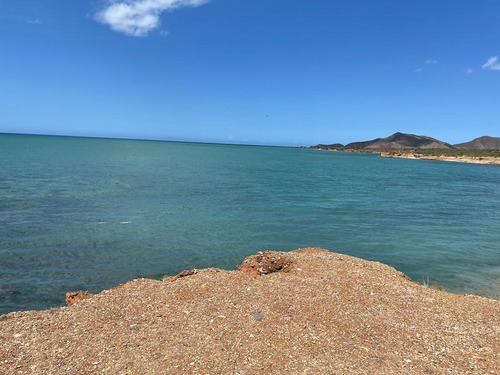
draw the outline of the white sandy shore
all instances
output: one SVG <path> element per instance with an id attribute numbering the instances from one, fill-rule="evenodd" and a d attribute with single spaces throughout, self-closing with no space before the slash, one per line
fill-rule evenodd
<path id="1" fill-rule="evenodd" d="M 490 157 L 481 157 L 459 156 L 450 157 L 448 156 L 431 156 L 410 152 L 403 152 L 399 153 L 395 152 L 380 152 L 380 157 L 393 158 L 418 159 L 421 160 L 431 160 L 451 162 L 456 162 L 476 164 L 496 165 L 500 165 L 500 158 Z"/>

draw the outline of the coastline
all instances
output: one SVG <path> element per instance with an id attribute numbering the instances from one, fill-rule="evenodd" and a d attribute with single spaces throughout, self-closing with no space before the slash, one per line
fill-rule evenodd
<path id="1" fill-rule="evenodd" d="M 399 158 L 408 159 L 431 160 L 435 161 L 456 162 L 473 164 L 496 165 L 500 165 L 500 158 L 494 157 L 486 157 L 456 156 L 432 155 L 434 156 L 421 154 L 417 152 L 411 151 L 377 151 L 374 153 L 379 153 L 380 156 L 386 158 Z"/>
<path id="2" fill-rule="evenodd" d="M 436 161 L 453 162 L 473 164 L 494 165 L 500 165 L 500 157 L 484 156 L 478 156 L 478 157 L 467 155 L 430 155 L 421 153 L 417 150 L 409 149 L 383 149 L 385 150 L 377 149 L 328 149 L 324 151 L 360 153 L 366 153 L 377 154 L 381 157 L 386 158 L 399 158 L 404 159 L 425 160 Z M 319 148 L 315 150 L 324 150 Z"/>
<path id="3" fill-rule="evenodd" d="M 498 373 L 500 369 L 500 301 L 475 296 L 455 295 L 423 286 L 387 265 L 315 248 L 306 248 L 287 253 L 267 251 L 246 258 L 236 272 L 216 269 L 192 270 L 162 280 L 138 279 L 81 300 L 69 306 L 49 310 L 16 312 L 0 316 L 0 373 L 66 373 L 77 374 L 157 373 L 284 374 L 298 373 L 385 374 L 455 373 L 459 374 Z"/>

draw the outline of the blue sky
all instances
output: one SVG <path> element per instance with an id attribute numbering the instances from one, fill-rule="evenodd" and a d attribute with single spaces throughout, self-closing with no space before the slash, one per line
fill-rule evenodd
<path id="1" fill-rule="evenodd" d="M 431 136 L 452 143 L 467 141 L 482 135 L 500 136 L 500 2 L 496 0 L 373 1 L 271 0 L 0 0 L 0 132 L 33 133 L 281 145 L 307 145 L 338 142 L 345 143 L 387 136 L 397 131 Z"/>

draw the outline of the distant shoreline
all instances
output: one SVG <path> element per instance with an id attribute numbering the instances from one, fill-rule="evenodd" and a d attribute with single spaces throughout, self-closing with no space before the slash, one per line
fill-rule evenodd
<path id="1" fill-rule="evenodd" d="M 432 152 L 425 149 L 421 150 L 409 149 L 353 149 L 331 148 L 332 149 L 314 148 L 317 150 L 322 150 L 340 152 L 364 153 L 377 154 L 381 157 L 386 158 L 398 158 L 405 159 L 426 160 L 452 162 L 466 163 L 471 164 L 494 165 L 500 165 L 500 157 L 496 156 L 491 156 L 487 154 L 483 155 L 471 155 L 472 151 L 459 150 L 456 154 L 450 153 L 450 150 L 444 150 L 448 151 L 448 155 L 443 155 L 439 154 L 439 150 L 431 150 Z M 491 151 L 489 150 L 481 150 L 484 152 Z"/>
<path id="2" fill-rule="evenodd" d="M 433 155 L 426 155 L 418 153 L 410 152 L 392 152 L 377 152 L 381 157 L 388 158 L 401 158 L 408 159 L 431 160 L 437 161 L 456 162 L 467 163 L 472 164 L 495 165 L 500 165 L 500 158 L 496 157 L 479 157 L 459 155 L 455 156 Z"/>

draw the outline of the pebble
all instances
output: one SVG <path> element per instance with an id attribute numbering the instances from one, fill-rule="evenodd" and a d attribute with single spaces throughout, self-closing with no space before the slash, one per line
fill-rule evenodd
<path id="1" fill-rule="evenodd" d="M 262 313 L 258 312 L 253 314 L 254 318 L 258 321 L 262 321 L 264 317 L 264 315 Z"/>

